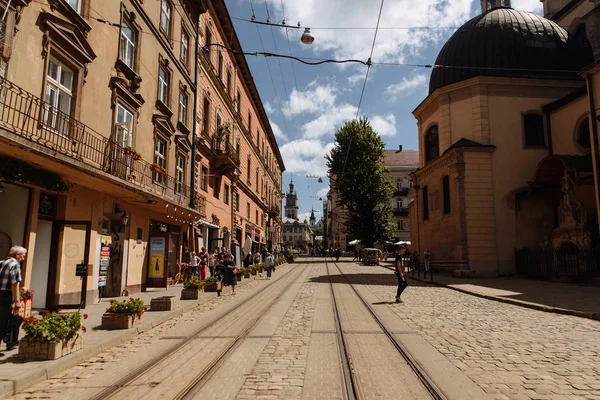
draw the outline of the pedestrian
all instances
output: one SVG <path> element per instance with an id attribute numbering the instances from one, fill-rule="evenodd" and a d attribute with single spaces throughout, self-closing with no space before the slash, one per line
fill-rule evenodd
<path id="1" fill-rule="evenodd" d="M 424 276 L 426 279 L 427 274 L 430 270 L 430 263 L 431 255 L 428 248 L 427 248 L 424 254 L 425 265 L 425 269 Z"/>
<path id="2" fill-rule="evenodd" d="M 227 252 L 225 246 L 222 246 L 219 251 L 218 256 L 219 260 L 224 260 L 224 257 Z"/>
<path id="3" fill-rule="evenodd" d="M 216 273 L 215 270 L 215 266 L 217 265 L 218 259 L 218 251 L 215 247 L 210 255 L 209 260 L 209 269 L 211 277 L 214 277 Z"/>
<path id="4" fill-rule="evenodd" d="M 354 257 L 352 261 L 356 261 L 358 258 L 358 250 L 355 250 L 354 253 Z"/>
<path id="5" fill-rule="evenodd" d="M 230 255 L 226 253 L 224 257 L 224 261 L 222 265 L 224 265 L 225 269 L 223 275 L 223 279 L 221 283 L 221 292 L 223 289 L 223 285 L 232 286 L 232 295 L 236 295 L 235 288 L 237 284 L 237 273 L 239 272 L 235 264 L 232 260 Z"/>
<path id="6" fill-rule="evenodd" d="M 337 248 L 336 248 L 334 252 L 335 254 L 336 262 L 340 261 L 339 260 L 340 255 L 340 251 L 339 247 Z"/>
<path id="7" fill-rule="evenodd" d="M 254 251 L 256 252 L 253 255 L 253 264 L 255 265 L 260 263 L 261 261 L 261 257 L 259 252 L 258 251 Z"/>
<path id="8" fill-rule="evenodd" d="M 220 286 L 217 292 L 219 296 L 223 289 L 224 283 L 224 278 L 227 267 L 225 264 L 225 260 L 223 259 L 218 259 L 217 255 L 217 260 L 215 266 L 215 275 L 219 281 L 220 285 L 218 286 Z"/>
<path id="9" fill-rule="evenodd" d="M 271 280 L 272 274 L 273 269 L 274 271 L 274 262 L 273 255 L 269 252 L 266 253 L 265 261 L 264 261 L 267 273 L 267 280 Z"/>
<path id="10" fill-rule="evenodd" d="M 195 252 L 192 252 L 190 256 L 190 276 L 193 278 L 197 278 L 199 275 L 199 269 L 198 271 L 199 265 L 199 258 L 196 254 Z"/>
<path id="11" fill-rule="evenodd" d="M 417 271 L 418 272 L 420 267 L 419 263 L 419 259 L 418 252 L 415 250 L 413 253 L 412 261 L 413 267 L 413 271 Z M 413 273 L 414 275 L 414 272 Z"/>
<path id="12" fill-rule="evenodd" d="M 199 258 L 200 279 L 205 281 L 206 277 L 206 271 L 208 263 L 208 256 L 206 247 L 201 247 L 201 252 L 198 258 Z"/>
<path id="13" fill-rule="evenodd" d="M 21 281 L 21 263 L 26 256 L 27 250 L 20 246 L 14 246 L 9 250 L 8 257 L 0 262 L 0 339 L 5 340 L 7 346 L 7 350 L 10 350 L 18 343 L 14 342 L 6 342 L 5 336 L 8 332 L 8 326 L 12 313 L 18 313 L 23 306 L 23 303 L 20 298 L 20 294 L 19 285 Z"/>
<path id="14" fill-rule="evenodd" d="M 398 303 L 402 302 L 400 297 L 402 293 L 407 287 L 407 282 L 403 272 L 402 263 L 402 248 L 399 248 L 396 255 L 395 260 L 395 268 L 394 272 L 398 280 L 398 285 L 397 292 L 395 300 Z"/>
<path id="15" fill-rule="evenodd" d="M 267 256 L 268 250 L 267 252 L 266 245 L 265 247 L 263 244 L 261 253 L 262 261 L 264 262 Z"/>

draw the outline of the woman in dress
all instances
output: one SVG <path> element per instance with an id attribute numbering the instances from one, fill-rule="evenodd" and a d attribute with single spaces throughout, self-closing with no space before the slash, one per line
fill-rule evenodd
<path id="1" fill-rule="evenodd" d="M 236 295 L 235 288 L 237 284 L 237 269 L 235 263 L 231 260 L 231 256 L 226 253 L 224 257 L 224 264 L 226 268 L 223 279 L 221 288 L 221 292 L 223 288 L 223 284 L 227 286 L 232 286 L 232 295 Z"/>

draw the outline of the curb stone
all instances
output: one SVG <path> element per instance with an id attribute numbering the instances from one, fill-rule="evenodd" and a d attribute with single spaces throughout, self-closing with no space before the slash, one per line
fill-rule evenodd
<path id="1" fill-rule="evenodd" d="M 445 284 L 437 282 L 433 282 L 417 277 L 405 274 L 405 276 L 419 282 L 447 288 L 459 292 L 481 298 L 531 309 L 551 313 L 566 315 L 568 315 L 600 321 L 600 313 L 595 313 L 557 307 L 548 306 L 541 304 L 529 302 L 521 300 L 507 298 L 483 294 L 455 287 Z M 393 267 L 381 266 L 383 268 L 393 270 Z"/>

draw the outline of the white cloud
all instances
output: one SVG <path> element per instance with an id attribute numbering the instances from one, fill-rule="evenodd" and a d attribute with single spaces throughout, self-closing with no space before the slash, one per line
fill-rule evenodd
<path id="1" fill-rule="evenodd" d="M 394 115 L 390 113 L 384 116 L 377 115 L 371 118 L 370 120 L 372 128 L 381 136 L 392 136 L 396 135 L 397 131 L 396 126 L 396 119 Z"/>
<path id="2" fill-rule="evenodd" d="M 534 12 L 539 14 L 543 14 L 543 7 L 542 3 L 538 0 L 512 0 L 512 7 L 517 10 L 527 11 Z"/>
<path id="3" fill-rule="evenodd" d="M 285 162 L 287 172 L 295 174 L 300 174 L 325 176 L 327 172 L 326 162 L 324 156 L 330 152 L 333 147 L 333 143 L 328 143 L 324 145 L 322 141 L 317 139 L 299 139 L 287 143 L 280 147 L 280 152 Z"/>
<path id="4" fill-rule="evenodd" d="M 316 85 L 313 81 L 308 87 L 306 91 L 298 91 L 297 88 L 293 88 L 289 100 L 282 105 L 282 112 L 287 119 L 303 113 L 311 113 L 319 112 L 333 105 L 336 99 L 335 90 L 331 85 L 324 85 L 326 86 Z"/>
<path id="5" fill-rule="evenodd" d="M 276 123 L 271 120 L 269 120 L 274 136 L 283 140 L 287 140 L 287 136 L 285 135 L 281 129 Z"/>
<path id="6" fill-rule="evenodd" d="M 355 118 L 357 109 L 355 105 L 343 104 L 333 106 L 328 109 L 322 109 L 323 113 L 313 120 L 307 123 L 302 127 L 303 133 L 305 138 L 319 138 L 329 134 L 333 135 L 336 129 L 346 121 Z"/>
<path id="7" fill-rule="evenodd" d="M 427 86 L 428 80 L 426 75 L 418 73 L 412 76 L 407 79 L 407 77 L 402 78 L 402 79 L 399 83 L 388 86 L 385 93 L 391 96 L 390 99 L 391 102 L 395 102 L 399 97 L 407 95 L 412 93 L 419 89 L 425 90 Z"/>
<path id="8" fill-rule="evenodd" d="M 317 196 L 323 199 L 324 201 L 326 197 L 328 192 L 329 192 L 329 186 L 327 186 L 322 188 L 317 192 Z"/>
<path id="9" fill-rule="evenodd" d="M 318 29 L 318 27 L 343 27 L 374 28 L 377 24 L 380 1 L 348 0 L 285 0 L 285 16 L 308 27 L 312 26 L 312 32 L 316 39 L 310 48 L 316 53 L 331 55 L 338 59 L 360 59 L 366 61 L 371 51 L 374 29 L 347 30 L 341 29 Z M 390 27 L 459 26 L 469 18 L 474 0 L 387 0 L 384 4 L 379 27 Z M 373 62 L 390 61 L 402 62 L 407 55 L 418 53 L 429 44 L 438 43 L 447 37 L 447 32 L 427 29 L 381 29 L 378 34 L 373 56 Z M 282 0 L 268 0 L 272 15 L 282 15 Z M 290 39 L 295 43 L 303 32 L 290 29 Z"/>
<path id="10" fill-rule="evenodd" d="M 276 113 L 275 112 L 275 110 L 269 101 L 265 101 L 267 102 L 264 102 L 264 107 L 267 113 L 270 114 Z"/>

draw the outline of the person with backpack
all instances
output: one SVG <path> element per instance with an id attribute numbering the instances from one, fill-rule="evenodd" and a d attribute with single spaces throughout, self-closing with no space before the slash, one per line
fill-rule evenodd
<path id="1" fill-rule="evenodd" d="M 398 286 L 395 300 L 398 304 L 402 302 L 401 297 L 402 292 L 405 290 L 408 285 L 405 276 L 404 276 L 402 264 L 403 251 L 407 250 L 403 248 L 398 248 L 398 250 L 395 259 L 395 267 L 394 272 L 398 280 Z"/>

